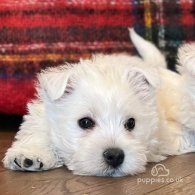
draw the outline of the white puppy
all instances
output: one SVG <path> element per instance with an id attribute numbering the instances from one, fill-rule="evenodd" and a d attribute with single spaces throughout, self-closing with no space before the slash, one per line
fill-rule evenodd
<path id="1" fill-rule="evenodd" d="M 12 146 L 8 150 L 3 160 L 4 166 L 12 170 L 31 171 L 39 171 L 51 169 L 65 165 L 76 174 L 83 175 L 116 176 L 133 175 L 144 171 L 147 162 L 157 162 L 165 159 L 167 155 L 177 155 L 189 152 L 195 151 L 195 65 L 195 46 L 185 46 L 179 50 L 179 58 L 182 65 L 180 69 L 181 75 L 177 74 L 166 69 L 165 59 L 155 46 L 138 36 L 134 31 L 130 30 L 131 39 L 143 59 L 122 54 L 118 55 L 96 55 L 90 60 L 82 60 L 77 64 L 67 64 L 63 66 L 49 69 L 38 75 L 38 83 L 37 87 L 38 99 L 28 104 L 29 114 L 24 117 L 24 121 Z"/>

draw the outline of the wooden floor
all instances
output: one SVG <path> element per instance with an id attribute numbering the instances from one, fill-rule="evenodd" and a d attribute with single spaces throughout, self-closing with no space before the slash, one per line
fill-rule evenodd
<path id="1" fill-rule="evenodd" d="M 126 195 L 130 194 L 137 195 L 145 194 L 168 195 L 180 194 L 191 195 L 195 195 L 195 154 L 189 154 L 176 157 L 172 157 L 161 163 L 165 168 L 169 170 L 169 175 L 165 176 L 161 176 L 161 174 L 168 174 L 160 171 L 158 175 L 151 174 L 151 171 L 155 164 L 149 164 L 147 167 L 147 172 L 136 176 L 131 176 L 119 178 L 88 177 L 76 176 L 72 175 L 72 173 L 65 168 L 60 168 L 55 170 L 37 173 L 23 172 L 19 172 L 7 170 L 3 167 L 2 163 L 0 163 L 0 194 L 3 195 L 31 195 L 29 194 L 40 195 L 44 194 L 51 195 L 90 195 Z M 0 128 L 0 159 L 2 159 L 6 150 L 10 145 L 13 139 L 16 130 L 7 130 Z"/>

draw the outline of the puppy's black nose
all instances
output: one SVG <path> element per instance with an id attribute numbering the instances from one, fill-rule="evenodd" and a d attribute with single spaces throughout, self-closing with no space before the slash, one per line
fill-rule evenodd
<path id="1" fill-rule="evenodd" d="M 103 153 L 103 156 L 106 163 L 114 168 L 115 168 L 122 164 L 124 160 L 124 154 L 123 150 L 122 150 L 118 148 L 108 148 L 110 149 L 106 149 Z"/>

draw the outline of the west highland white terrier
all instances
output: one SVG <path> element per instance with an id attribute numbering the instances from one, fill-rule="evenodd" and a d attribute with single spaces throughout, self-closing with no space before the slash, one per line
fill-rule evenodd
<path id="1" fill-rule="evenodd" d="M 37 87 L 38 99 L 28 104 L 28 112 L 12 145 L 8 150 L 3 161 L 5 167 L 13 170 L 28 171 L 40 171 L 52 169 L 65 165 L 77 175 L 115 176 L 133 175 L 144 171 L 147 162 L 158 162 L 165 159 L 169 155 L 177 155 L 195 151 L 195 45 L 185 45 L 180 48 L 178 56 L 180 65 L 178 74 L 166 69 L 166 63 L 164 57 L 156 47 L 136 34 L 134 30 L 130 29 L 130 36 L 141 57 L 129 56 L 124 54 L 112 55 L 95 55 L 89 60 L 82 60 L 76 64 L 68 64 L 58 67 L 48 69 L 39 74 Z"/>

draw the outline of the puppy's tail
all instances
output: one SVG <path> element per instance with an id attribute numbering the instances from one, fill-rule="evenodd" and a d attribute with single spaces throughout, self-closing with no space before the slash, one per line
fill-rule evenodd
<path id="1" fill-rule="evenodd" d="M 147 41 L 138 35 L 133 28 L 129 28 L 129 32 L 132 42 L 141 56 L 144 60 L 145 61 L 152 65 L 164 68 L 168 67 L 167 66 L 165 58 L 159 50 L 153 44 L 148 41 Z"/>

